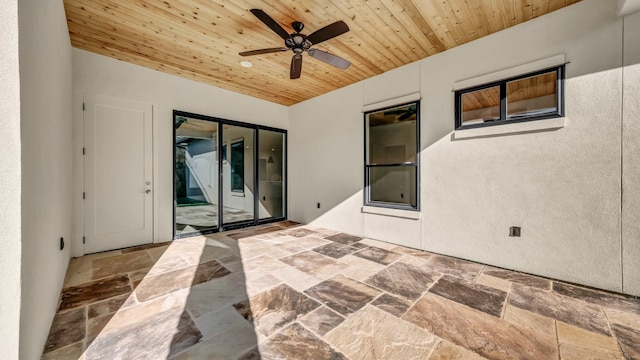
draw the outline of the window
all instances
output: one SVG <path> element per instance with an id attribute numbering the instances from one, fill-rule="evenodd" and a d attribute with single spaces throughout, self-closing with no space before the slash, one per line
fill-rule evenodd
<path id="1" fill-rule="evenodd" d="M 564 116 L 564 65 L 516 77 L 455 92 L 456 120 L 456 129 L 460 129 L 523 121 L 537 120 Z"/>
<path id="2" fill-rule="evenodd" d="M 418 187 L 419 121 L 419 101 L 389 108 L 364 113 L 365 129 L 365 205 L 414 210 L 418 210 Z"/>
<path id="3" fill-rule="evenodd" d="M 241 141 L 231 142 L 231 191 L 236 192 L 244 192 L 244 140 L 239 140 Z"/>

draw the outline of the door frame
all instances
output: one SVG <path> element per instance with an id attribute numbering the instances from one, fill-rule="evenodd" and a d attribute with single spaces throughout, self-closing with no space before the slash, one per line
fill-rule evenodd
<path id="1" fill-rule="evenodd" d="M 200 235 L 203 235 L 252 226 L 287 220 L 288 205 L 288 134 L 287 130 L 278 128 L 209 116 L 182 111 L 174 109 L 172 117 L 173 127 L 173 135 L 172 148 L 173 160 L 172 164 L 173 202 L 173 240 Z M 220 125 L 218 126 L 217 141 L 218 179 L 218 226 L 214 228 L 186 233 L 176 234 L 176 217 L 177 197 L 175 176 L 176 152 L 176 133 L 175 120 L 177 116 L 216 122 Z M 254 149 L 253 156 L 253 166 L 254 200 L 253 204 L 254 212 L 254 219 L 225 225 L 223 221 L 223 211 L 220 210 L 220 206 L 224 206 L 223 192 L 222 153 L 224 125 L 236 126 L 253 129 L 253 145 Z M 259 138 L 258 134 L 260 129 L 284 134 L 283 155 L 283 176 L 284 186 L 283 193 L 284 197 L 283 206 L 283 216 L 275 218 L 260 219 L 259 210 L 259 194 L 260 196 L 258 166 Z"/>
<path id="2" fill-rule="evenodd" d="M 86 255 L 84 248 L 85 227 L 85 202 L 82 195 L 85 191 L 84 177 L 85 173 L 84 158 L 83 152 L 85 147 L 84 138 L 85 99 L 87 95 L 92 96 L 99 96 L 151 105 L 151 114 L 152 172 L 151 172 L 153 188 L 152 195 L 152 209 L 153 213 L 152 218 L 152 243 L 159 243 L 159 213 L 158 209 L 159 199 L 156 182 L 159 177 L 159 159 L 156 155 L 156 149 L 158 149 L 158 128 L 156 119 L 158 118 L 157 107 L 151 102 L 147 100 L 131 98 L 126 98 L 104 94 L 85 91 L 81 91 L 78 96 L 74 98 L 72 115 L 73 151 L 72 157 L 73 169 L 73 191 L 72 198 L 73 216 L 74 222 L 72 232 L 72 238 L 71 257 L 80 257 Z"/>

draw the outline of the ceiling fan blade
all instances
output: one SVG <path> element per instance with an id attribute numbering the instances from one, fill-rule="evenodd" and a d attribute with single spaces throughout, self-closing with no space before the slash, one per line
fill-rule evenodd
<path id="1" fill-rule="evenodd" d="M 406 112 L 398 118 L 398 120 L 403 121 L 411 117 L 414 113 L 410 111 L 408 111 Z"/>
<path id="2" fill-rule="evenodd" d="M 285 51 L 289 50 L 288 48 L 284 48 L 280 47 L 282 48 L 270 48 L 240 52 L 239 55 L 243 56 L 247 56 L 263 54 Z"/>
<path id="3" fill-rule="evenodd" d="M 346 69 L 350 66 L 350 62 L 340 57 L 331 54 L 321 50 L 313 49 L 308 49 L 308 53 L 310 56 L 329 64 L 338 67 L 342 69 Z"/>
<path id="4" fill-rule="evenodd" d="M 307 36 L 307 40 L 313 44 L 317 44 L 347 32 L 350 30 L 347 24 L 342 21 L 337 21 L 318 30 Z"/>
<path id="5" fill-rule="evenodd" d="M 302 55 L 298 54 L 295 54 L 292 59 L 290 71 L 290 79 L 295 79 L 299 78 L 301 74 L 302 60 Z"/>
<path id="6" fill-rule="evenodd" d="M 386 116 L 389 115 L 396 115 L 405 114 L 406 112 L 406 110 L 392 110 L 390 111 L 386 111 L 382 114 Z"/>
<path id="7" fill-rule="evenodd" d="M 290 38 L 290 35 L 280 25 L 261 9 L 251 9 L 250 12 L 260 20 L 277 34 L 283 39 L 285 40 Z"/>

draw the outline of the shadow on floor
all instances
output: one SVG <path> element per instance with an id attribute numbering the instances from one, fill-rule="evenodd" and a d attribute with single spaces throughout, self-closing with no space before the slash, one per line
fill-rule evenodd
<path id="1" fill-rule="evenodd" d="M 239 357 L 246 351 L 249 358 L 260 358 L 255 348 L 259 342 L 251 322 L 252 314 L 244 310 L 242 316 L 235 307 L 248 302 L 250 288 L 246 284 L 239 243 L 245 238 L 261 234 L 280 232 L 298 224 L 291 222 L 281 222 L 264 226 L 177 240 L 169 243 L 153 244 L 89 255 L 71 260 L 60 299 L 60 303 L 44 350 L 43 359 L 83 359 L 106 358 L 163 359 L 171 358 L 207 338 L 211 338 L 223 331 L 233 333 L 234 343 L 217 344 L 220 357 Z M 216 344 L 209 342 L 210 346 L 202 349 L 207 355 Z M 199 350 L 194 348 L 191 355 Z"/>

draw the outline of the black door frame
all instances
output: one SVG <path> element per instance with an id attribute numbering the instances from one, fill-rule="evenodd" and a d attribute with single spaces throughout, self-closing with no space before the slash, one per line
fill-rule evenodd
<path id="1" fill-rule="evenodd" d="M 271 127 L 215 117 L 197 114 L 178 110 L 173 110 L 173 167 L 172 171 L 173 177 L 173 239 L 177 239 L 200 235 L 204 235 L 234 229 L 287 220 L 288 203 L 288 173 L 287 169 L 288 155 L 288 141 L 287 130 Z M 176 161 L 177 156 L 176 151 L 176 128 L 175 124 L 178 116 L 219 123 L 217 135 L 218 185 L 218 226 L 214 228 L 198 230 L 193 232 L 177 234 L 176 229 L 176 216 L 177 198 L 175 177 Z M 224 204 L 223 195 L 222 153 L 223 125 L 229 125 L 253 129 L 253 142 L 254 152 L 253 156 L 254 212 L 254 216 L 253 220 L 244 221 L 227 224 L 223 223 L 223 209 Z M 258 134 L 260 130 L 265 130 L 284 134 L 283 155 L 283 176 L 284 186 L 283 193 L 284 197 L 283 206 L 283 217 L 260 219 L 259 210 L 260 193 L 258 168 L 259 138 Z"/>

